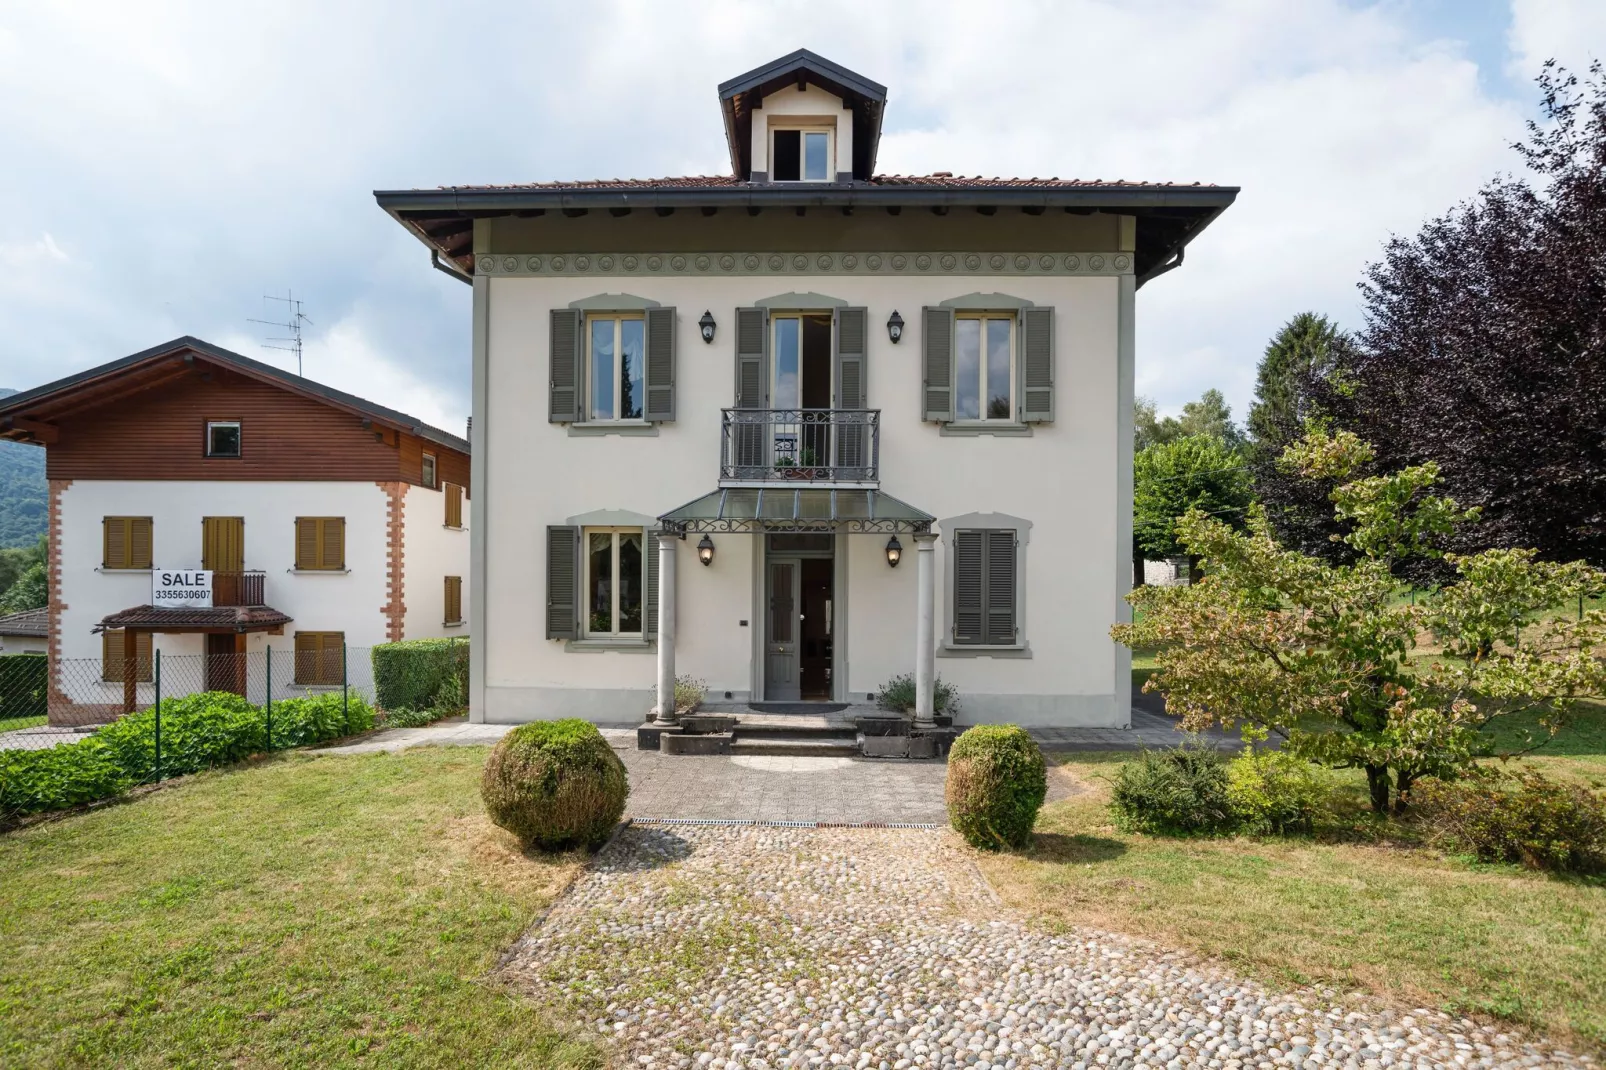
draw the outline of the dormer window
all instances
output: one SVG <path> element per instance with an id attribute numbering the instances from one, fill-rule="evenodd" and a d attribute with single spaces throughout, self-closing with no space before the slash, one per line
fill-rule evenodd
<path id="1" fill-rule="evenodd" d="M 206 426 L 206 456 L 213 458 L 241 458 L 241 423 L 237 421 L 209 421 Z"/>
<path id="2" fill-rule="evenodd" d="M 772 176 L 774 181 L 829 181 L 833 173 L 832 149 L 833 131 L 828 129 L 805 128 L 780 128 L 772 130 Z"/>

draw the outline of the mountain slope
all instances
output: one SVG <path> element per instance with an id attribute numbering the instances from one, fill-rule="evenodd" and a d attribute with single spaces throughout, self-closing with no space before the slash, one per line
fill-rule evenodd
<path id="1" fill-rule="evenodd" d="M 0 547 L 31 547 L 47 529 L 47 490 L 44 468 L 45 451 L 41 447 L 0 440 Z M 0 388 L 0 398 L 15 393 L 14 389 Z"/>

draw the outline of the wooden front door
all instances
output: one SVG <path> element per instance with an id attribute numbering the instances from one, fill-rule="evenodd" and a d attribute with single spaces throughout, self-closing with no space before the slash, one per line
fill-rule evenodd
<path id="1" fill-rule="evenodd" d="M 771 558 L 767 564 L 768 581 L 765 647 L 766 655 L 765 699 L 771 701 L 796 701 L 801 697 L 799 673 L 799 614 L 801 575 L 801 560 L 796 558 Z"/>
<path id="2" fill-rule="evenodd" d="M 228 691 L 244 696 L 246 691 L 246 638 L 245 634 L 207 633 L 206 638 L 206 689 L 212 691 Z"/>

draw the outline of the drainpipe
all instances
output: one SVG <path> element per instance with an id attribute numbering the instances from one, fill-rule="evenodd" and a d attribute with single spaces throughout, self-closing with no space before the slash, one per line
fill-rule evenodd
<path id="1" fill-rule="evenodd" d="M 472 286 L 472 279 L 465 276 L 460 272 L 443 264 L 440 260 L 438 250 L 431 249 L 431 266 L 436 269 L 465 284 Z"/>

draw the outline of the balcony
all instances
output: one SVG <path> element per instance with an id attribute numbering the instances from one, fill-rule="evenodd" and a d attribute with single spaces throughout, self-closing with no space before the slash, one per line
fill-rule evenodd
<path id="1" fill-rule="evenodd" d="M 252 607 L 265 606 L 265 571 L 212 571 L 212 603 L 214 607 Z"/>
<path id="2" fill-rule="evenodd" d="M 720 486 L 768 485 L 782 482 L 834 486 L 876 486 L 879 481 L 879 410 L 723 408 Z"/>

